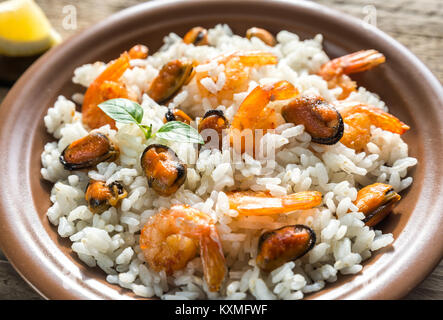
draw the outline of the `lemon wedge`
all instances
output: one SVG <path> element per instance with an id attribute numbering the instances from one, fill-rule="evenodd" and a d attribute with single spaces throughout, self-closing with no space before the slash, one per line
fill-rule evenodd
<path id="1" fill-rule="evenodd" d="M 47 50 L 51 47 L 61 42 L 61 36 L 51 27 L 50 23 L 41 8 L 32 0 L 9 0 L 0 3 L 0 54 L 14 57 L 35 55 L 43 52 Z"/>

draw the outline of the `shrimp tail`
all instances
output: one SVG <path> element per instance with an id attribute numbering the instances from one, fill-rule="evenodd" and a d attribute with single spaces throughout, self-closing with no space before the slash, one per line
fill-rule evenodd
<path id="1" fill-rule="evenodd" d="M 271 85 L 267 90 L 268 91 L 270 95 L 269 99 L 271 100 L 269 101 L 285 100 L 293 98 L 299 95 L 299 92 L 297 88 L 293 86 L 290 82 L 283 80 Z"/>
<path id="2" fill-rule="evenodd" d="M 96 90 L 106 81 L 117 81 L 130 66 L 130 57 L 128 53 L 124 51 L 119 58 L 111 62 L 107 67 L 93 82 L 88 88 L 85 94 L 84 105 L 88 103 L 87 99 L 92 97 Z"/>
<path id="3" fill-rule="evenodd" d="M 305 210 L 313 208 L 321 204 L 322 200 L 322 196 L 320 192 L 316 191 L 304 191 L 284 196 L 273 196 L 265 192 L 241 192 L 234 192 L 228 193 L 228 196 L 230 204 L 230 208 L 238 211 L 240 215 L 268 215 L 288 213 L 298 210 Z"/>
<path id="4" fill-rule="evenodd" d="M 366 106 L 368 107 L 363 107 L 370 117 L 375 125 L 384 130 L 391 131 L 389 132 L 400 134 L 400 135 L 404 133 L 411 128 L 396 117 L 378 108 L 374 107 Z"/>
<path id="5" fill-rule="evenodd" d="M 210 291 L 215 292 L 219 290 L 227 272 L 225 264 L 225 260 L 221 243 L 217 232 L 214 226 L 209 231 L 200 238 L 200 253 L 202 261 L 204 277 Z"/>
<path id="6" fill-rule="evenodd" d="M 372 50 L 362 50 L 348 55 L 341 58 L 342 66 L 344 74 L 350 74 L 362 72 L 373 68 L 385 62 L 386 60 L 385 56 L 381 53 L 375 50 L 371 49 Z"/>
<path id="7" fill-rule="evenodd" d="M 343 100 L 349 96 L 353 92 L 357 90 L 357 85 L 348 75 L 365 71 L 373 68 L 380 64 L 384 63 L 386 59 L 384 55 L 376 50 L 372 49 L 368 50 L 363 50 L 353 53 L 331 60 L 323 65 L 318 73 L 322 78 L 328 82 L 328 86 L 330 89 L 338 87 L 341 87 L 342 91 L 337 100 Z"/>
<path id="8" fill-rule="evenodd" d="M 232 127 L 239 129 L 240 131 L 247 128 L 251 128 L 259 119 L 260 112 L 262 111 L 269 101 L 269 93 L 259 86 L 252 90 L 252 91 L 241 104 L 232 122 Z"/>
<path id="9" fill-rule="evenodd" d="M 356 114 L 366 114 L 369 118 L 372 124 L 384 130 L 401 135 L 410 129 L 408 125 L 404 123 L 396 117 L 386 112 L 379 108 L 373 106 L 367 105 L 356 105 L 349 108 L 345 108 L 341 113 L 346 118 L 349 116 Z"/>
<path id="10" fill-rule="evenodd" d="M 286 81 L 279 81 L 279 82 L 266 86 L 258 86 L 247 96 L 240 106 L 233 120 L 232 125 L 234 127 L 241 130 L 245 128 L 253 129 L 258 128 L 254 125 L 261 119 L 261 113 L 266 106 L 270 101 L 281 100 L 285 100 L 297 96 L 299 92 L 292 84 Z M 268 128 L 259 128 L 263 130 Z"/>
<path id="11" fill-rule="evenodd" d="M 268 52 L 256 51 L 249 51 L 251 52 L 237 54 L 238 58 L 239 56 L 239 61 L 245 66 L 251 67 L 255 66 L 274 65 L 278 63 L 278 57 L 273 54 Z"/>
<path id="12" fill-rule="evenodd" d="M 283 80 L 266 86 L 258 86 L 252 90 L 241 104 L 233 119 L 231 126 L 230 137 L 231 145 L 235 146 L 234 140 L 238 137 L 241 132 L 246 129 L 251 129 L 253 136 L 256 129 L 260 129 L 264 130 L 275 129 L 277 125 L 277 118 L 275 110 L 272 108 L 266 108 L 270 101 L 285 100 L 292 98 L 298 95 L 299 93 L 298 89 L 288 82 Z M 240 136 L 241 140 L 241 149 L 236 151 L 245 152 L 245 140 L 243 136 Z"/>
<path id="13" fill-rule="evenodd" d="M 291 211 L 296 210 L 303 210 L 310 209 L 317 206 L 321 204 L 322 200 L 322 196 L 320 192 L 316 191 L 303 191 L 305 192 L 300 192 L 292 194 L 282 197 L 282 202 L 284 207 Z"/>
<path id="14" fill-rule="evenodd" d="M 381 53 L 375 50 L 371 49 L 372 50 L 363 50 L 340 57 L 332 60 L 323 65 L 321 69 L 320 74 L 325 80 L 330 80 L 334 78 L 343 75 L 347 75 L 362 72 L 373 68 L 380 64 L 384 63 L 386 60 L 385 56 Z"/>
<path id="15" fill-rule="evenodd" d="M 115 129 L 115 122 L 105 114 L 102 110 L 98 108 L 98 104 L 102 102 L 106 93 L 108 95 L 120 95 L 124 97 L 128 96 L 125 89 L 117 83 L 119 79 L 130 66 L 130 55 L 125 51 L 119 58 L 111 62 L 107 67 L 91 84 L 86 91 L 83 102 L 82 107 L 83 122 L 91 129 L 97 128 L 105 124 L 109 124 Z"/>

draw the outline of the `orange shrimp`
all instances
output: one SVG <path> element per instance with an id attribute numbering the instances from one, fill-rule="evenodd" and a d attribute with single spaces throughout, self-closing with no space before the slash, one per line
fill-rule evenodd
<path id="1" fill-rule="evenodd" d="M 249 81 L 249 71 L 248 67 L 253 68 L 268 65 L 275 65 L 278 61 L 277 57 L 271 53 L 260 51 L 249 51 L 247 52 L 235 52 L 219 56 L 215 60 L 220 65 L 224 65 L 225 67 L 224 73 L 226 77 L 225 83 L 222 89 L 216 93 L 212 93 L 204 86 L 200 82 L 203 78 L 210 77 L 207 71 L 196 72 L 195 76 L 200 93 L 204 97 L 215 97 L 220 104 L 224 100 L 232 100 L 235 93 L 243 92 L 247 90 Z M 219 77 L 211 77 L 215 84 Z"/>
<path id="2" fill-rule="evenodd" d="M 145 45 L 137 44 L 130 49 L 128 53 L 131 59 L 145 59 L 148 57 L 149 53 L 149 49 Z"/>
<path id="3" fill-rule="evenodd" d="M 259 86 L 254 89 L 250 93 L 241 104 L 232 121 L 230 129 L 230 138 L 231 144 L 239 151 L 244 152 L 246 147 L 245 137 L 240 135 L 243 130 L 250 129 L 254 138 L 255 138 L 255 129 L 261 129 L 265 131 L 276 128 L 280 124 L 284 123 L 284 120 L 280 114 L 272 107 L 267 106 L 271 101 L 286 100 L 297 96 L 299 93 L 298 89 L 288 82 L 283 80 L 270 85 Z M 234 142 L 239 135 L 242 140 L 240 144 Z M 241 144 L 241 150 L 239 147 Z"/>
<path id="4" fill-rule="evenodd" d="M 119 58 L 109 63 L 107 67 L 90 85 L 85 94 L 82 109 L 82 121 L 90 130 L 109 124 L 112 128 L 116 130 L 115 121 L 105 114 L 98 106 L 101 103 L 107 100 L 117 98 L 124 98 L 137 101 L 137 95 L 128 89 L 119 79 L 130 66 L 130 55 L 125 51 Z"/>
<path id="5" fill-rule="evenodd" d="M 401 135 L 411 128 L 394 116 L 376 107 L 354 102 L 348 102 L 346 103 L 342 103 L 339 109 L 340 114 L 342 115 L 343 121 L 346 124 L 343 136 L 340 142 L 346 146 L 355 150 L 358 152 L 363 151 L 371 137 L 370 129 L 372 124 L 373 125 L 380 128 Z"/>
<path id="6" fill-rule="evenodd" d="M 351 92 L 356 91 L 357 84 L 348 77 L 349 74 L 358 73 L 371 69 L 380 64 L 384 63 L 386 59 L 383 54 L 375 50 L 371 49 L 372 50 L 363 50 L 350 54 L 331 60 L 323 65 L 318 73 L 324 80 L 328 81 L 328 85 L 330 89 L 338 87 L 342 88 L 342 92 L 338 99 L 342 100 L 349 96 Z"/>
<path id="7" fill-rule="evenodd" d="M 175 271 L 185 268 L 188 262 L 196 256 L 199 247 L 202 261 L 204 277 L 210 291 L 214 292 L 219 290 L 225 276 L 226 272 L 225 260 L 220 240 L 213 220 L 207 215 L 202 212 L 187 205 L 173 205 L 170 209 L 164 210 L 150 217 L 141 232 L 140 239 L 140 247 L 142 250 L 146 261 L 153 270 L 157 271 L 165 271 L 167 275 L 171 275 Z"/>
<path id="8" fill-rule="evenodd" d="M 236 191 L 227 193 L 231 210 L 232 209 L 238 211 L 240 215 L 268 215 L 288 213 L 298 210 L 305 210 L 313 208 L 321 204 L 322 200 L 322 196 L 320 192 L 316 191 L 305 191 L 283 196 L 273 196 L 266 192 L 242 191 Z"/>

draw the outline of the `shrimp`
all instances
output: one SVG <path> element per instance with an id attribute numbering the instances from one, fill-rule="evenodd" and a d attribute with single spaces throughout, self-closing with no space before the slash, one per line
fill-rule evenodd
<path id="1" fill-rule="evenodd" d="M 345 124 L 344 134 L 340 142 L 346 146 L 355 150 L 358 152 L 364 150 L 371 137 L 370 127 L 373 125 L 380 128 L 401 135 L 411 128 L 394 116 L 376 107 L 355 102 L 350 102 L 348 103 L 342 103 L 338 108 Z"/>
<path id="2" fill-rule="evenodd" d="M 211 76 L 208 71 L 201 71 L 195 73 L 198 88 L 201 95 L 207 98 L 215 97 L 220 104 L 223 100 L 232 100 L 234 94 L 248 90 L 249 78 L 249 68 L 254 68 L 267 65 L 275 65 L 278 61 L 277 57 L 271 53 L 260 51 L 249 51 L 247 52 L 235 52 L 219 56 L 215 60 L 218 64 L 224 66 L 225 83 L 219 92 L 211 92 L 206 87 L 201 84 L 201 80 L 205 78 L 210 77 L 214 83 L 218 83 L 218 77 Z"/>
<path id="3" fill-rule="evenodd" d="M 183 269 L 191 259 L 195 257 L 199 247 L 203 266 L 204 277 L 210 291 L 214 292 L 219 290 L 226 273 L 226 265 L 221 243 L 213 220 L 207 215 L 202 212 L 187 205 L 173 205 L 172 208 L 161 211 L 150 218 L 142 229 L 140 237 L 140 246 L 142 250 L 146 261 L 152 269 L 158 272 L 165 271 L 167 275 L 171 275 L 175 271 Z"/>
<path id="4" fill-rule="evenodd" d="M 101 103 L 107 100 L 117 98 L 124 98 L 137 101 L 137 94 L 128 89 L 123 82 L 119 80 L 122 75 L 130 66 L 130 55 L 125 51 L 119 58 L 111 62 L 107 67 L 90 85 L 85 94 L 82 109 L 82 121 L 90 130 L 109 124 L 112 128 L 116 130 L 115 121 L 105 114 L 98 106 Z"/>
<path id="5" fill-rule="evenodd" d="M 305 210 L 313 208 L 321 204 L 322 200 L 322 196 L 320 192 L 316 191 L 305 191 L 283 196 L 273 196 L 266 192 L 242 191 L 236 191 L 227 193 L 231 210 L 232 209 L 238 211 L 240 215 L 268 215 L 288 213 L 298 210 Z"/>
<path id="6" fill-rule="evenodd" d="M 255 129 L 261 129 L 265 131 L 276 128 L 280 124 L 284 123 L 284 120 L 280 114 L 272 107 L 268 107 L 269 102 L 279 100 L 286 100 L 297 96 L 299 93 L 298 89 L 288 82 L 283 80 L 269 85 L 258 86 L 250 92 L 241 104 L 232 121 L 230 129 L 230 141 L 234 148 L 238 149 L 239 145 L 234 142 L 235 140 L 243 130 L 248 129 L 252 131 L 253 138 L 255 135 Z M 241 150 L 236 150 L 239 151 L 244 152 L 246 147 L 244 136 L 241 136 Z"/>
<path id="7" fill-rule="evenodd" d="M 130 49 L 128 53 L 131 59 L 145 59 L 148 57 L 149 53 L 149 48 L 143 45 L 139 44 L 137 44 Z"/>
<path id="8" fill-rule="evenodd" d="M 337 99 L 342 100 L 349 96 L 351 92 L 356 91 L 357 85 L 354 81 L 352 81 L 348 75 L 350 74 L 362 72 L 373 68 L 378 65 L 384 63 L 386 60 L 385 56 L 381 53 L 373 49 L 369 50 L 363 50 L 350 54 L 331 60 L 323 65 L 318 73 L 322 78 L 328 82 L 328 86 L 330 89 L 338 87 L 341 87 L 343 91 Z"/>

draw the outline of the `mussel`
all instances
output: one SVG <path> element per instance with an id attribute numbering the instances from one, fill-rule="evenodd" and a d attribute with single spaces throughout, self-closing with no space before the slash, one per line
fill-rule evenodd
<path id="1" fill-rule="evenodd" d="M 256 27 L 251 27 L 253 28 L 248 29 L 246 33 L 246 37 L 249 39 L 253 38 L 251 37 L 256 37 L 263 41 L 263 42 L 269 46 L 275 46 L 277 42 L 275 38 L 271 33 L 264 29 Z"/>
<path id="2" fill-rule="evenodd" d="M 174 60 L 169 62 L 164 65 L 155 79 L 151 83 L 147 93 L 152 99 L 158 103 L 164 103 L 175 95 L 181 88 L 185 84 L 190 80 L 193 74 L 193 63 L 189 61 L 183 60 Z"/>
<path id="3" fill-rule="evenodd" d="M 306 96 L 293 99 L 281 109 L 281 113 L 286 122 L 291 122 L 295 124 L 303 124 L 306 132 L 310 134 L 313 142 L 321 144 L 331 145 L 336 143 L 342 138 L 344 130 L 343 120 L 340 114 L 334 107 L 319 96 Z"/>
<path id="4" fill-rule="evenodd" d="M 91 132 L 86 136 L 73 142 L 64 149 L 59 159 L 66 170 L 75 170 L 82 169 L 94 166 L 101 162 L 108 161 L 113 161 L 119 156 L 119 149 L 106 135 L 96 132 Z"/>
<path id="5" fill-rule="evenodd" d="M 116 207 L 122 199 L 123 199 L 127 196 L 127 192 L 122 185 L 118 182 L 113 182 L 108 185 L 103 181 L 92 180 L 88 183 L 85 194 L 85 199 L 91 212 L 96 213 L 101 213 L 108 209 L 110 206 Z"/>
<path id="6" fill-rule="evenodd" d="M 183 42 L 187 44 L 192 44 L 196 46 L 207 45 L 209 44 L 207 34 L 208 36 L 208 33 L 206 29 L 202 27 L 197 26 L 188 31 L 183 38 Z"/>
<path id="7" fill-rule="evenodd" d="M 229 127 L 229 124 L 222 110 L 213 109 L 206 112 L 205 114 L 199 123 L 198 128 L 199 133 L 201 134 L 205 142 L 205 146 L 212 149 L 215 148 L 221 149 L 222 147 L 223 131 Z"/>
<path id="8" fill-rule="evenodd" d="M 178 157 L 174 151 L 165 145 L 157 144 L 152 144 L 145 149 L 141 157 L 141 166 L 148 181 L 148 185 L 157 193 L 162 196 L 169 196 L 177 191 L 184 182 L 185 182 L 187 173 L 187 166 Z"/>
<path id="9" fill-rule="evenodd" d="M 175 121 L 180 121 L 190 125 L 190 124 L 192 120 L 185 112 L 177 108 L 168 108 L 168 110 L 165 114 L 165 117 L 164 122 Z"/>
<path id="10" fill-rule="evenodd" d="M 365 187 L 358 191 L 356 200 L 353 202 L 365 216 L 363 221 L 368 226 L 373 227 L 385 218 L 390 213 L 400 200 L 401 196 L 397 193 L 396 193 L 391 185 L 382 183 L 375 183 Z"/>
<path id="11" fill-rule="evenodd" d="M 285 226 L 281 228 L 263 233 L 259 239 L 258 248 L 258 252 L 256 260 L 257 265 L 262 269 L 266 271 L 272 271 L 285 263 L 300 258 L 314 247 L 316 240 L 315 232 L 307 226 L 298 224 L 296 225 Z"/>

